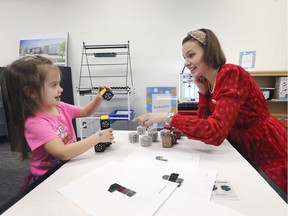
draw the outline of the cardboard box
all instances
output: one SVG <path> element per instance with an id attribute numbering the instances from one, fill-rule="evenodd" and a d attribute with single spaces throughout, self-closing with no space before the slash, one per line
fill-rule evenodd
<path id="1" fill-rule="evenodd" d="M 276 99 L 283 100 L 287 100 L 288 98 L 288 77 L 276 77 L 275 83 L 275 87 L 274 98 Z"/>

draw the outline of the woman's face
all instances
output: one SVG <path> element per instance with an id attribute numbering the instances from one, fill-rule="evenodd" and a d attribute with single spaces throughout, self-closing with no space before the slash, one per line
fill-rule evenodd
<path id="1" fill-rule="evenodd" d="M 203 61 L 204 50 L 203 49 L 199 44 L 198 42 L 194 41 L 189 41 L 182 45 L 182 54 L 185 61 L 185 65 L 190 71 L 193 77 L 197 78 L 198 77 L 203 77 L 210 67 Z"/>

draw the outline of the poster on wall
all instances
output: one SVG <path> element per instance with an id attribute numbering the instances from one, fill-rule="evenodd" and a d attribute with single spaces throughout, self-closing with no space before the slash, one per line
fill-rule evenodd
<path id="1" fill-rule="evenodd" d="M 146 111 L 147 113 L 154 112 L 172 112 L 176 113 L 177 111 L 177 100 L 176 87 L 147 87 L 146 90 Z M 159 128 L 163 128 L 164 126 L 165 125 L 159 123 L 155 124 L 152 126 Z"/>
<path id="2" fill-rule="evenodd" d="M 255 69 L 256 53 L 256 51 L 243 51 L 245 52 L 240 52 L 239 61 L 239 65 L 245 69 L 248 70 Z"/>
<path id="3" fill-rule="evenodd" d="M 66 33 L 56 33 L 34 34 L 26 34 L 21 36 L 20 40 L 19 53 L 19 57 L 31 56 L 36 55 L 40 55 L 48 58 L 55 64 L 61 66 L 67 66 L 67 54 L 68 36 L 68 32 L 64 32 Z"/>

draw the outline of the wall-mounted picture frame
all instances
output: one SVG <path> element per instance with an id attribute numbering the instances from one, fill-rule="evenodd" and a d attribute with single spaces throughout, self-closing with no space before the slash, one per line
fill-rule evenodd
<path id="1" fill-rule="evenodd" d="M 177 97 L 177 88 L 175 87 L 147 87 L 146 90 L 146 111 L 147 113 L 154 112 L 172 112 L 176 113 L 177 111 L 178 102 Z M 163 128 L 164 126 L 165 125 L 159 123 L 154 125 L 152 125 L 158 128 Z"/>
<path id="2" fill-rule="evenodd" d="M 239 65 L 245 69 L 247 70 L 251 70 L 255 69 L 256 53 L 256 51 L 243 51 L 245 52 L 240 52 L 239 59 Z"/>
<path id="3" fill-rule="evenodd" d="M 68 32 L 63 32 L 65 33 L 55 33 L 33 34 L 26 34 L 21 36 L 19 46 L 19 57 L 38 55 L 44 56 L 48 58 L 55 64 L 61 66 L 67 66 L 68 40 Z"/>

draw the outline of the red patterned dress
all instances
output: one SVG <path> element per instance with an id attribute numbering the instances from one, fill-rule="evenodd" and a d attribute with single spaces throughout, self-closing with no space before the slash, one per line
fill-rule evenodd
<path id="1" fill-rule="evenodd" d="M 261 91 L 249 73 L 239 66 L 230 64 L 224 64 L 220 69 L 216 77 L 216 83 L 213 94 L 209 92 L 205 95 L 199 94 L 198 112 L 197 116 L 184 116 L 176 113 L 171 122 L 170 125 L 179 129 L 189 138 L 199 140 L 212 145 L 218 146 L 228 137 L 231 144 L 243 155 L 269 176 L 287 195 L 287 129 L 278 119 L 270 115 L 266 101 Z"/>

